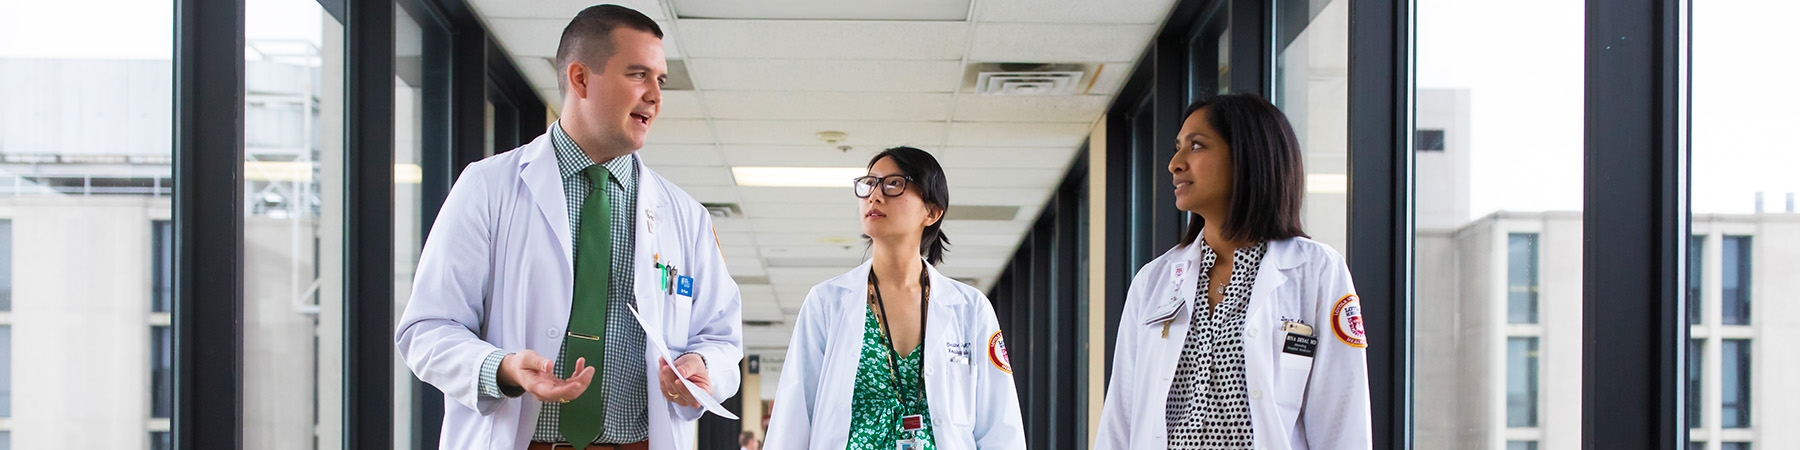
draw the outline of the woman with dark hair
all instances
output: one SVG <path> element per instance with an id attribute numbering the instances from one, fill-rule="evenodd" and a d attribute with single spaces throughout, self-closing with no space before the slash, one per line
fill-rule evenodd
<path id="1" fill-rule="evenodd" d="M 1337 250 L 1305 238 L 1299 222 L 1300 202 L 1305 189 L 1300 150 L 1288 120 L 1275 106 L 1252 94 L 1225 94 L 1198 102 L 1187 109 L 1168 168 L 1173 176 L 1175 207 L 1188 213 L 1189 227 L 1180 244 L 1144 266 L 1131 283 L 1117 333 L 1112 372 L 1095 449 L 1369 449 L 1371 436 L 1362 317 L 1349 272 Z"/>
<path id="2" fill-rule="evenodd" d="M 784 364 L 765 445 L 767 449 L 927 450 L 932 449 L 1022 449 L 1025 445 L 1016 393 L 1004 344 L 991 303 L 976 288 L 941 275 L 931 264 L 941 263 L 948 240 L 940 229 L 949 204 L 947 184 L 942 168 L 929 153 L 910 147 L 895 147 L 877 154 L 869 163 L 867 175 L 853 180 L 863 232 L 871 244 L 873 259 L 847 273 L 814 286 L 802 306 Z"/>

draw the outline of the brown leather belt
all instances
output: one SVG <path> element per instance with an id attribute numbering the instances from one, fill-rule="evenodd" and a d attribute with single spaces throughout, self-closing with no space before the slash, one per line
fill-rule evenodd
<path id="1" fill-rule="evenodd" d="M 647 440 L 641 442 L 626 444 L 595 444 L 585 447 L 585 450 L 649 450 L 649 445 Z M 534 441 L 527 446 L 527 450 L 584 450 L 567 443 L 550 443 Z"/>

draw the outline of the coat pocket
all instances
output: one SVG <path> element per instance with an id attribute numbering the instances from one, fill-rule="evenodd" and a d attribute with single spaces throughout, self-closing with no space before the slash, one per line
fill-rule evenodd
<path id="1" fill-rule="evenodd" d="M 1284 352 L 1280 354 L 1276 401 L 1282 422 L 1288 429 L 1292 429 L 1305 404 L 1307 386 L 1312 369 L 1313 357 Z"/>

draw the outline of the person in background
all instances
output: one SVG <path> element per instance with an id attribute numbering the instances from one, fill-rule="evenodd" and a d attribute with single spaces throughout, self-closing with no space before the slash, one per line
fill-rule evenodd
<path id="1" fill-rule="evenodd" d="M 766 442 L 770 450 L 921 450 L 1024 449 L 1025 443 L 1018 401 L 1004 342 L 991 303 L 975 288 L 942 275 L 932 265 L 942 262 L 948 239 L 942 232 L 944 214 L 949 206 L 947 181 L 937 160 L 924 150 L 896 146 L 872 157 L 867 174 L 852 181 L 863 232 L 871 243 L 873 259 L 846 273 L 814 286 L 802 305 L 783 367 Z"/>

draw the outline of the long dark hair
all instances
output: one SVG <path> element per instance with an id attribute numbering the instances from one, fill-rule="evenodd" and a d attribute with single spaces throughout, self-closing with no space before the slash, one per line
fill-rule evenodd
<path id="1" fill-rule="evenodd" d="M 904 175 L 910 178 L 907 189 L 916 190 L 926 205 L 941 213 L 947 214 L 949 199 L 946 175 L 938 162 L 929 152 L 911 147 L 901 146 L 887 149 L 873 156 L 866 167 L 870 168 L 883 158 L 890 158 Z M 929 263 L 935 265 L 942 262 L 944 253 L 950 242 L 941 229 L 945 219 L 941 216 L 939 220 L 923 229 L 919 253 L 926 258 Z M 877 191 L 870 195 L 882 195 Z"/>
<path id="2" fill-rule="evenodd" d="M 1234 182 L 1229 206 L 1230 216 L 1222 228 L 1222 236 L 1228 239 L 1255 242 L 1262 242 L 1306 236 L 1301 226 L 1300 211 L 1305 184 L 1302 157 L 1295 133 L 1284 114 L 1262 97 L 1247 93 L 1228 93 L 1210 97 L 1191 104 L 1182 115 L 1184 121 L 1203 110 L 1207 111 L 1207 121 L 1229 148 Z M 1184 247 L 1197 240 L 1206 221 L 1200 215 L 1190 212 L 1190 223 L 1180 243 Z"/>

